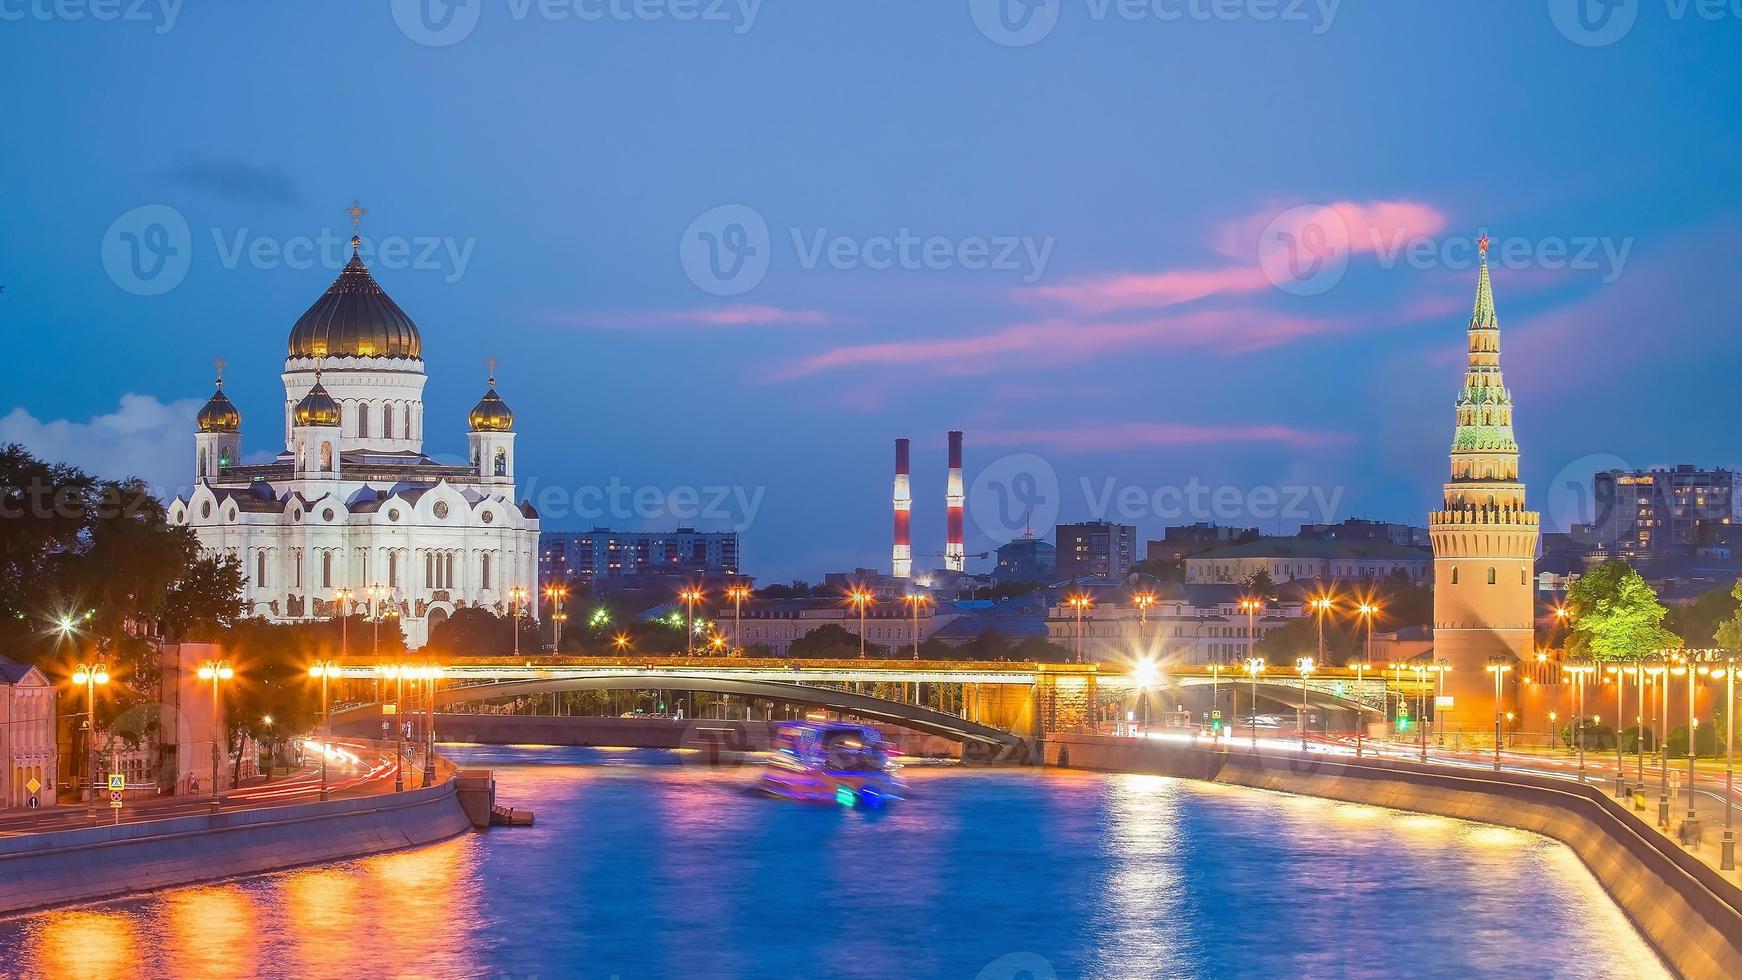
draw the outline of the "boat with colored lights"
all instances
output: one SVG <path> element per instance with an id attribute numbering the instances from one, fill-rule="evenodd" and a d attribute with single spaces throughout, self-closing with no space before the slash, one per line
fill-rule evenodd
<path id="1" fill-rule="evenodd" d="M 779 725 L 769 763 L 759 779 L 758 788 L 769 794 L 808 802 L 833 802 L 843 806 L 879 807 L 900 797 L 896 768 L 881 732 L 869 726 L 824 722 L 798 722 Z"/>

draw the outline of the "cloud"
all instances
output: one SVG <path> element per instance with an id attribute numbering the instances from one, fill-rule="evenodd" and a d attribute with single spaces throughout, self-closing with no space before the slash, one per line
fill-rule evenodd
<path id="1" fill-rule="evenodd" d="M 118 410 L 83 422 L 61 419 L 41 421 L 19 406 L 0 419 L 0 444 L 17 443 L 44 460 L 71 464 L 100 477 L 118 479 L 136 476 L 146 481 L 157 495 L 166 499 L 190 487 L 194 464 L 193 436 L 195 419 L 204 399 L 188 399 L 164 403 L 151 396 L 130 393 L 122 396 Z"/>
<path id="2" fill-rule="evenodd" d="M 1325 246 L 1345 248 L 1349 255 L 1372 253 L 1394 258 L 1411 240 L 1440 234 L 1448 224 L 1444 215 L 1431 205 L 1409 201 L 1339 202 L 1324 205 L 1308 204 L 1268 209 L 1220 224 L 1210 246 L 1228 258 L 1264 263 L 1278 257 L 1293 243 L 1321 240 Z"/>
<path id="3" fill-rule="evenodd" d="M 1041 286 L 1025 291 L 1024 297 L 1061 301 L 1082 313 L 1095 314 L 1134 308 L 1163 308 L 1222 294 L 1248 293 L 1268 288 L 1272 285 L 1259 266 L 1228 266 L 1220 269 L 1170 270 L 1153 273 L 1131 273 L 1084 279 L 1058 285 Z"/>
<path id="4" fill-rule="evenodd" d="M 247 202 L 277 204 L 293 204 L 302 202 L 303 195 L 291 176 L 275 167 L 258 165 L 236 160 L 219 161 L 191 161 L 180 164 L 165 171 L 165 176 L 184 184 L 228 198 Z"/>
<path id="5" fill-rule="evenodd" d="M 783 326 L 793 325 L 826 326 L 833 322 L 832 317 L 824 311 L 807 309 L 791 310 L 765 305 L 738 305 L 721 308 L 637 312 L 627 313 L 591 313 L 554 315 L 547 318 L 548 322 L 575 326 L 628 329 L 692 326 L 712 327 Z"/>
<path id="6" fill-rule="evenodd" d="M 1298 429 L 1281 424 L 1227 425 L 1198 425 L 1179 423 L 1124 421 L 1093 421 L 1062 428 L 1053 427 L 1001 429 L 977 427 L 974 431 L 975 445 L 1048 448 L 1058 452 L 1093 452 L 1235 443 L 1272 443 L 1298 448 L 1318 448 L 1350 442 L 1348 434 Z"/>
<path id="7" fill-rule="evenodd" d="M 1208 348 L 1230 355 L 1279 345 L 1299 337 L 1348 328 L 1346 323 L 1250 309 L 1196 311 L 1114 322 L 1097 322 L 1068 318 L 1053 318 L 1002 327 L 991 332 L 953 338 L 917 338 L 880 343 L 844 346 L 799 360 L 774 373 L 774 380 L 786 380 L 838 369 L 872 366 L 913 366 L 944 374 L 987 374 L 1018 364 L 1044 364 L 1085 360 L 1104 353 L 1161 348 Z"/>

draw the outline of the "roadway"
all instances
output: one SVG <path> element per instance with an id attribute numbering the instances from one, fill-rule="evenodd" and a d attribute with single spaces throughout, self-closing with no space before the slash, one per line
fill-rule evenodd
<path id="1" fill-rule="evenodd" d="M 12 813 L 0 818 L 0 837 L 208 814 L 212 812 L 210 795 L 128 796 L 119 810 L 109 807 L 106 792 L 100 790 L 95 819 L 89 817 L 84 803 L 63 803 L 54 807 Z M 329 799 L 354 798 L 393 792 L 397 764 L 391 746 L 378 746 L 366 741 L 339 738 L 331 741 L 335 754 L 328 766 Z M 319 758 L 307 760 L 302 768 L 282 779 L 252 781 L 219 795 L 219 813 L 318 801 L 321 782 Z M 408 789 L 421 786 L 422 769 L 408 758 L 405 782 Z M 305 756 L 315 756 L 316 744 L 310 741 Z"/>

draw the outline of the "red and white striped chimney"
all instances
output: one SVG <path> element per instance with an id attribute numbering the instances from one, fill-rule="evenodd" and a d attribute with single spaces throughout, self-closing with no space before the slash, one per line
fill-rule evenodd
<path id="1" fill-rule="evenodd" d="M 910 540 L 910 515 L 912 502 L 909 469 L 909 453 L 910 441 L 905 438 L 895 440 L 895 470 L 893 494 L 894 531 L 892 555 L 892 573 L 895 578 L 906 579 L 910 577 L 912 568 L 912 552 Z"/>
<path id="2" fill-rule="evenodd" d="M 945 554 L 945 568 L 959 573 L 965 568 L 965 554 L 963 528 L 964 488 L 962 471 L 963 461 L 962 449 L 963 432 L 951 430 L 948 434 L 948 460 L 949 470 L 946 494 L 947 516 L 947 538 Z"/>

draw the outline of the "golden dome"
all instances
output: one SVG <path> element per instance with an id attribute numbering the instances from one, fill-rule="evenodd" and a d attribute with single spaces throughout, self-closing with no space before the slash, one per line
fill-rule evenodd
<path id="1" fill-rule="evenodd" d="M 319 373 L 317 369 L 317 379 L 313 387 L 295 406 L 293 413 L 296 426 L 325 426 L 336 427 L 340 425 L 340 407 L 319 381 Z"/>
<path id="2" fill-rule="evenodd" d="M 222 391 L 222 380 L 220 376 L 215 392 L 197 414 L 197 424 L 200 432 L 211 433 L 215 432 L 232 433 L 239 432 L 241 417 L 239 411 Z"/>
<path id="3" fill-rule="evenodd" d="M 490 378 L 488 390 L 471 412 L 469 418 L 470 430 L 476 432 L 506 432 L 511 430 L 514 416 L 512 412 L 494 388 L 494 378 Z"/>
<path id="4" fill-rule="evenodd" d="M 421 336 L 415 323 L 378 285 L 355 251 L 359 240 L 354 237 L 352 258 L 329 288 L 296 322 L 289 338 L 287 357 L 371 357 L 419 359 L 421 355 Z"/>

